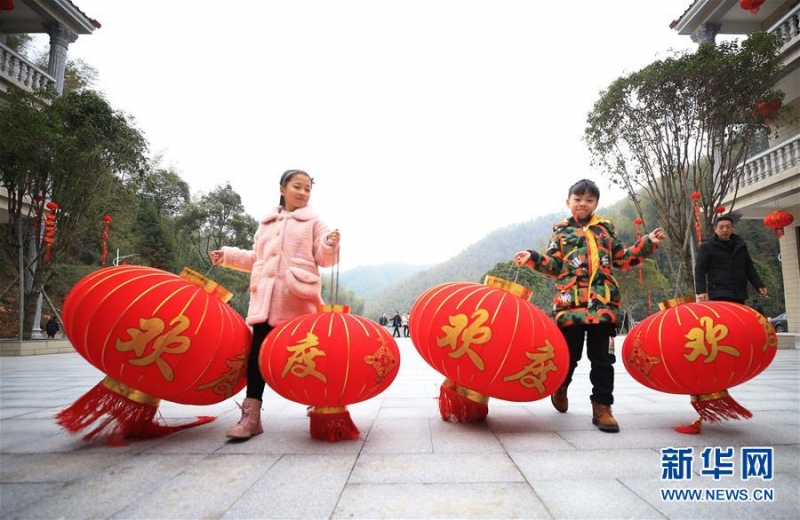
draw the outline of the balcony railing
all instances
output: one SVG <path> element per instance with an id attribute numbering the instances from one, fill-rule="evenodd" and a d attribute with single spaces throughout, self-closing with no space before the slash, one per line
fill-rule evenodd
<path id="1" fill-rule="evenodd" d="M 746 160 L 743 166 L 743 176 L 739 187 L 748 186 L 790 169 L 800 164 L 800 133 L 789 139 L 751 157 Z"/>
<path id="2" fill-rule="evenodd" d="M 770 33 L 778 33 L 782 39 L 783 45 L 781 52 L 785 51 L 800 35 L 800 3 L 766 31 Z"/>
<path id="3" fill-rule="evenodd" d="M 17 86 L 29 91 L 34 91 L 45 87 L 49 85 L 55 88 L 56 84 L 55 79 L 22 56 L 18 54 L 0 42 L 0 78 L 4 78 L 10 81 Z"/>

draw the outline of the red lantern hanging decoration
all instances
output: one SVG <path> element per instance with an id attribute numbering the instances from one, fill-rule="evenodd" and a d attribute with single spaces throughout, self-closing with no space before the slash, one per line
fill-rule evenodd
<path id="1" fill-rule="evenodd" d="M 55 240 L 56 212 L 58 209 L 58 204 L 52 201 L 51 201 L 46 204 L 47 211 L 45 211 L 45 231 L 43 241 L 46 249 L 45 254 L 45 260 L 49 261 L 51 257 L 51 247 Z"/>
<path id="2" fill-rule="evenodd" d="M 774 98 L 766 101 L 760 101 L 756 103 L 751 111 L 753 114 L 764 119 L 765 124 L 770 124 L 772 121 L 772 117 L 782 106 L 782 100 L 779 98 Z"/>
<path id="3" fill-rule="evenodd" d="M 102 237 L 101 263 L 101 267 L 105 267 L 106 260 L 108 251 L 106 242 L 109 237 L 109 225 L 112 221 L 112 219 L 109 215 L 105 215 L 101 218 L 104 223 L 104 227 Z"/>
<path id="4" fill-rule="evenodd" d="M 765 0 L 740 0 L 739 3 L 741 8 L 745 10 L 749 10 L 752 14 L 756 15 L 763 4 L 764 4 Z"/>
<path id="5" fill-rule="evenodd" d="M 700 192 L 694 192 L 690 195 L 694 202 L 694 217 L 695 231 L 698 244 L 702 242 L 702 232 L 700 220 L 701 218 L 699 200 L 702 196 Z"/>
<path id="6" fill-rule="evenodd" d="M 719 207 L 715 208 L 715 213 L 719 215 L 723 214 L 726 210 L 727 209 L 723 206 L 717 206 Z"/>
<path id="7" fill-rule="evenodd" d="M 311 437 L 332 442 L 358 438 L 359 431 L 350 416 L 346 406 L 369 399 L 381 393 L 393 382 L 399 369 L 400 353 L 395 340 L 382 326 L 366 318 L 350 314 L 348 305 L 322 305 L 318 312 L 299 316 L 274 328 L 265 339 L 259 354 L 259 367 L 265 380 L 273 390 L 287 399 L 313 407 L 309 412 Z"/>
<path id="8" fill-rule="evenodd" d="M 752 414 L 729 395 L 728 389 L 754 377 L 770 365 L 777 351 L 777 338 L 773 327 L 764 316 L 750 307 L 730 302 L 715 301 L 698 303 L 688 297 L 669 301 L 662 310 L 635 325 L 625 338 L 622 351 L 625 367 L 634 379 L 645 386 L 666 393 L 691 395 L 691 403 L 702 419 L 712 422 L 728 419 L 750 418 Z M 683 433 L 699 433 L 699 428 L 695 431 L 688 431 L 682 427 L 675 429 Z"/>
<path id="9" fill-rule="evenodd" d="M 86 394 L 56 416 L 58 423 L 70 432 L 75 433 L 95 423 L 100 424 L 82 438 L 90 440 L 102 432 L 108 432 L 108 444 L 123 444 L 126 437 L 144 438 L 165 435 L 177 430 L 211 421 L 214 417 L 200 417 L 195 423 L 179 426 L 163 426 L 153 421 L 161 399 L 183 404 L 201 405 L 218 403 L 236 394 L 246 384 L 246 366 L 252 333 L 239 314 L 226 303 L 232 295 L 225 288 L 187 268 L 179 276 L 156 269 L 142 266 L 118 266 L 99 270 L 86 276 L 73 287 L 65 299 L 62 313 L 65 333 L 79 354 L 108 376 Z"/>
<path id="10" fill-rule="evenodd" d="M 412 307 L 409 320 L 409 326 L 412 342 L 425 360 L 446 378 L 440 389 L 439 406 L 442 419 L 469 422 L 483 420 L 488 414 L 488 401 L 490 397 L 519 402 L 535 401 L 549 396 L 563 384 L 569 368 L 569 354 L 565 339 L 553 320 L 529 301 L 532 292 L 521 285 L 488 275 L 483 285 L 469 282 L 449 282 L 432 287 L 419 296 Z"/>
<path id="11" fill-rule="evenodd" d="M 6 10 L 4 11 L 9 11 L 14 9 L 14 0 L 0 0 L 0 12 Z"/>
<path id="12" fill-rule="evenodd" d="M 765 226 L 773 230 L 776 237 L 780 238 L 784 236 L 784 228 L 790 225 L 795 220 L 792 214 L 782 210 L 776 210 L 769 214 L 764 219 Z"/>

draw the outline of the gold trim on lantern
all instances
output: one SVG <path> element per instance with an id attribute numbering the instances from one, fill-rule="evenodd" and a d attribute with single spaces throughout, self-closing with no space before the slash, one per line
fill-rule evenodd
<path id="1" fill-rule="evenodd" d="M 328 304 L 318 305 L 319 312 L 329 312 L 346 314 L 350 314 L 350 305 Z"/>
<path id="2" fill-rule="evenodd" d="M 723 390 L 720 392 L 715 392 L 712 394 L 701 394 L 692 396 L 692 403 L 701 403 L 707 401 L 715 401 L 718 399 L 724 399 L 730 395 L 727 390 Z"/>
<path id="3" fill-rule="evenodd" d="M 158 407 L 161 399 L 149 395 L 126 385 L 108 376 L 103 379 L 102 384 L 111 391 L 120 395 L 134 402 L 154 407 Z"/>
<path id="4" fill-rule="evenodd" d="M 684 304 L 689 303 L 695 302 L 695 295 L 685 295 L 679 297 L 673 298 L 659 303 L 659 309 L 663 310 L 676 307 Z"/>
<path id="5" fill-rule="evenodd" d="M 343 413 L 347 412 L 347 406 L 337 407 L 333 406 L 331 407 L 313 407 L 312 410 L 313 413 L 322 414 L 336 414 Z"/>
<path id="6" fill-rule="evenodd" d="M 498 277 L 487 275 L 484 280 L 484 285 L 485 285 L 501 289 L 514 295 L 522 298 L 528 301 L 533 294 L 532 290 L 520 284 Z"/>
<path id="7" fill-rule="evenodd" d="M 489 397 L 459 385 L 448 379 L 445 379 L 441 385 L 468 399 L 479 404 L 486 405 L 489 401 Z"/>
<path id="8" fill-rule="evenodd" d="M 207 292 L 214 295 L 224 303 L 226 303 L 232 298 L 233 294 L 222 286 L 203 275 L 185 266 L 180 275 L 180 277 L 203 288 Z"/>
<path id="9" fill-rule="evenodd" d="M 691 401 L 692 403 L 709 401 L 721 399 L 725 398 L 729 396 L 729 392 L 726 390 L 721 391 L 708 394 L 691 395 Z"/>

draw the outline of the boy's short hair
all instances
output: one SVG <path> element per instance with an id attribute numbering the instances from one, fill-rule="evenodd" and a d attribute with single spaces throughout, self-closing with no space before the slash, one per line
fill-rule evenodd
<path id="1" fill-rule="evenodd" d="M 591 195 L 598 199 L 600 198 L 600 193 L 599 189 L 596 184 L 592 181 L 587 179 L 581 179 L 569 188 L 568 197 L 572 195 L 582 195 L 588 192 Z"/>

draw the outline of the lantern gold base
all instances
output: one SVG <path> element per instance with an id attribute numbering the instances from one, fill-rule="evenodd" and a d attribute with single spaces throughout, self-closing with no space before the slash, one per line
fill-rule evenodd
<path id="1" fill-rule="evenodd" d="M 448 379 L 445 379 L 440 388 L 439 407 L 441 416 L 443 420 L 448 421 L 453 420 L 457 422 L 475 422 L 484 420 L 488 415 L 488 405 L 489 397 L 459 385 Z"/>
<path id="2" fill-rule="evenodd" d="M 346 407 L 313 407 L 308 413 L 310 420 L 310 434 L 312 438 L 324 440 L 331 442 L 337 442 L 341 440 L 351 440 L 359 438 L 360 432 L 351 419 L 349 412 Z"/>
<path id="3" fill-rule="evenodd" d="M 732 398 L 729 394 L 727 390 L 717 392 L 697 395 L 691 395 L 691 403 L 702 419 L 711 422 L 718 422 L 722 420 L 733 419 L 748 419 L 752 417 L 752 413 Z"/>
<path id="4" fill-rule="evenodd" d="M 162 436 L 184 429 L 213 421 L 215 416 L 200 416 L 192 423 L 176 426 L 159 425 L 155 420 L 160 400 L 126 386 L 110 377 L 107 377 L 93 388 L 55 416 L 57 423 L 69 432 L 73 434 L 97 424 L 90 432 L 83 436 L 83 440 L 88 441 L 100 436 L 105 437 L 107 445 L 114 446 L 126 445 L 125 439 L 132 438 L 144 439 Z"/>

